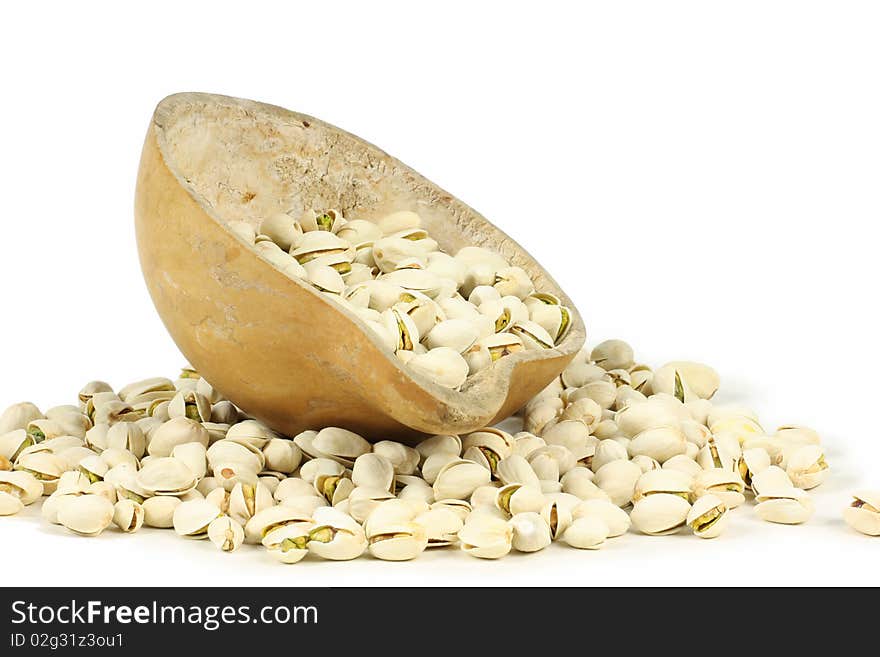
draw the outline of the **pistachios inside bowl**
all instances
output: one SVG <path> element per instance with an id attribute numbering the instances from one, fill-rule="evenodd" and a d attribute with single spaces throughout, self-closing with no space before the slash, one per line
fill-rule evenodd
<path id="1" fill-rule="evenodd" d="M 186 93 L 169 97 L 158 105 L 145 140 L 136 190 L 136 230 L 141 264 L 152 299 L 174 341 L 197 370 L 239 408 L 289 436 L 314 427 L 342 426 L 374 439 L 393 437 L 413 442 L 425 434 L 462 434 L 511 416 L 560 373 L 583 345 L 586 330 L 572 303 L 551 277 L 524 249 L 472 209 L 375 146 L 318 119 L 265 104 L 209 94 Z M 373 287 L 394 285 L 406 292 L 405 305 L 425 297 L 438 310 L 427 327 L 391 303 L 361 305 L 356 285 L 370 280 Z M 464 299 L 463 292 L 476 297 L 470 304 L 500 311 L 489 334 L 468 335 L 440 302 Z M 518 322 L 510 318 L 530 303 L 560 307 L 552 313 L 526 313 Z M 452 287 L 446 285 L 449 260 L 469 267 Z M 389 239 L 381 252 L 365 240 L 370 222 L 382 229 L 369 239 Z M 340 227 L 357 222 L 358 230 L 349 230 L 349 247 L 338 248 Z M 431 248 L 411 251 L 418 240 L 431 240 Z M 444 262 L 431 271 L 431 253 Z M 421 288 L 425 278 L 440 283 Z"/>

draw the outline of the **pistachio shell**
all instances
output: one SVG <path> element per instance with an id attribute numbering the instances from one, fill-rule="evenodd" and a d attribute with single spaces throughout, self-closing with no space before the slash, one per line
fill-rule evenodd
<path id="1" fill-rule="evenodd" d="M 794 485 L 799 488 L 807 490 L 816 487 L 826 480 L 829 472 L 823 449 L 817 445 L 806 445 L 796 449 L 787 460 L 786 471 Z"/>
<path id="2" fill-rule="evenodd" d="M 711 494 L 719 498 L 730 509 L 736 508 L 746 500 L 743 494 L 745 485 L 738 473 L 726 469 L 712 468 L 699 473 L 694 480 L 693 493 L 695 497 L 699 498 L 707 494 Z"/>
<path id="3" fill-rule="evenodd" d="M 144 523 L 145 517 L 145 512 L 142 505 L 129 499 L 121 499 L 114 504 L 113 523 L 122 531 L 126 533 L 132 533 L 138 531 Z"/>
<path id="4" fill-rule="evenodd" d="M 176 533 L 186 538 L 202 539 L 207 537 L 208 525 L 221 515 L 221 511 L 212 503 L 202 498 L 183 502 L 174 509 L 173 520 L 173 526 Z"/>
<path id="5" fill-rule="evenodd" d="M 308 535 L 315 526 L 310 522 L 296 522 L 271 529 L 261 541 L 271 556 L 280 563 L 291 564 L 299 562 L 308 555 Z"/>
<path id="6" fill-rule="evenodd" d="M 717 537 L 723 532 L 727 522 L 727 506 L 715 495 L 707 494 L 697 500 L 688 513 L 685 523 L 692 528 L 696 536 L 707 539 Z"/>
<path id="7" fill-rule="evenodd" d="M 197 479 L 190 469 L 180 460 L 170 457 L 154 458 L 146 462 L 136 476 L 135 481 L 137 485 L 149 494 L 162 496 L 163 495 L 179 496 L 195 488 Z"/>
<path id="8" fill-rule="evenodd" d="M 647 472 L 641 475 L 635 486 L 633 497 L 634 502 L 647 496 L 660 493 L 667 493 L 680 496 L 688 502 L 692 494 L 694 477 L 679 471 L 659 469 Z"/>
<path id="9" fill-rule="evenodd" d="M 662 463 L 676 455 L 685 454 L 687 441 L 683 432 L 678 427 L 657 427 L 645 430 L 634 436 L 628 446 L 628 451 L 631 456 L 641 455 L 650 457 Z"/>
<path id="10" fill-rule="evenodd" d="M 634 359 L 634 354 L 632 348 L 625 342 L 621 340 L 614 339 L 607 340 L 597 345 L 592 351 L 589 358 L 605 370 L 623 369 L 627 369 L 633 365 Z"/>
<path id="11" fill-rule="evenodd" d="M 407 522 L 393 522 L 385 524 L 372 524 L 372 531 L 368 528 L 369 553 L 375 557 L 383 560 L 396 561 L 401 561 L 414 559 L 426 549 L 428 542 L 427 534 L 424 528 L 418 523 L 411 521 Z"/>
<path id="12" fill-rule="evenodd" d="M 150 455 L 156 457 L 165 457 L 170 456 L 173 449 L 178 445 L 195 442 L 207 447 L 209 443 L 208 431 L 200 423 L 185 417 L 178 417 L 171 419 L 160 426 L 152 433 L 147 450 Z"/>
<path id="13" fill-rule="evenodd" d="M 467 499 L 477 487 L 489 484 L 492 472 L 474 462 L 463 459 L 456 459 L 445 465 L 439 472 L 433 485 L 435 499 Z"/>
<path id="14" fill-rule="evenodd" d="M 472 514 L 467 520 L 458 535 L 461 549 L 466 553 L 479 558 L 490 559 L 500 558 L 509 553 L 512 547 L 513 528 L 507 521 L 485 514 Z"/>
<path id="15" fill-rule="evenodd" d="M 144 511 L 144 525 L 156 528 L 169 528 L 173 527 L 173 517 L 175 509 L 183 502 L 179 498 L 167 496 L 157 496 L 146 499 L 142 504 Z"/>
<path id="16" fill-rule="evenodd" d="M 763 520 L 770 522 L 782 524 L 800 524 L 807 521 L 813 515 L 814 507 L 807 493 L 799 489 L 793 488 L 776 488 L 764 492 L 755 500 L 759 502 L 755 507 L 756 514 Z"/>
<path id="17" fill-rule="evenodd" d="M 457 542 L 457 534 L 463 526 L 463 520 L 459 513 L 443 506 L 436 506 L 422 513 L 415 518 L 415 522 L 424 528 L 428 539 L 427 548 L 448 546 Z"/>
<path id="18" fill-rule="evenodd" d="M 691 505 L 679 496 L 661 493 L 645 497 L 634 503 L 631 518 L 634 527 L 645 534 L 660 535 L 676 532 L 686 521 Z"/>
<path id="19" fill-rule="evenodd" d="M 57 518 L 59 523 L 71 531 L 75 533 L 87 536 L 96 536 L 111 524 L 114 513 L 114 505 L 101 495 L 86 494 L 78 496 L 72 496 L 59 506 Z"/>
<path id="20" fill-rule="evenodd" d="M 355 460 L 351 478 L 355 486 L 378 489 L 391 490 L 394 480 L 394 467 L 388 459 L 376 453 L 368 453 L 360 456 Z"/>
<path id="21" fill-rule="evenodd" d="M 641 470 L 638 465 L 625 460 L 615 460 L 604 465 L 596 472 L 594 483 L 609 495 L 611 502 L 620 507 L 627 506 L 632 500 L 636 483 L 642 475 Z"/>
<path id="22" fill-rule="evenodd" d="M 277 438 L 271 438 L 262 449 L 264 457 L 265 468 L 286 474 L 290 474 L 294 472 L 300 464 L 302 459 L 302 450 L 292 441 L 287 439 Z"/>
<path id="23" fill-rule="evenodd" d="M 880 536 L 880 492 L 874 491 L 860 491 L 853 496 L 853 501 L 843 512 L 843 516 L 846 523 L 855 530 L 870 536 Z"/>
<path id="24" fill-rule="evenodd" d="M 42 497 L 44 492 L 44 487 L 42 482 L 41 482 L 29 472 L 15 471 L 0 471 L 0 492 L 12 495 L 20 500 L 23 506 L 27 506 L 34 503 Z"/>
<path id="25" fill-rule="evenodd" d="M 572 519 L 598 517 L 606 524 L 608 537 L 615 537 L 626 533 L 631 525 L 630 517 L 624 510 L 607 500 L 596 499 L 582 501 L 570 511 Z"/>

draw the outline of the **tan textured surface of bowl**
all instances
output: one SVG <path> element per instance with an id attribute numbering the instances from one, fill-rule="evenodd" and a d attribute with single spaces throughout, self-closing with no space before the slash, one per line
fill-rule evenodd
<path id="1" fill-rule="evenodd" d="M 375 440 L 392 438 L 415 442 L 422 434 L 463 433 L 509 417 L 562 370 L 585 341 L 583 322 L 568 297 L 525 250 L 469 207 L 373 145 L 317 119 L 266 104 L 210 94 L 188 93 L 169 96 L 158 105 L 147 133 L 138 174 L 135 209 L 138 248 L 145 279 L 158 312 L 183 354 L 215 387 L 246 412 L 287 435 L 325 426 L 343 426 Z M 307 284 L 285 276 L 227 227 L 228 221 L 245 220 L 256 226 L 271 213 L 333 207 L 349 218 L 375 219 L 395 210 L 415 210 L 443 250 L 453 253 L 466 244 L 494 249 L 531 275 L 538 290 L 558 295 L 573 311 L 570 332 L 555 349 L 509 355 L 471 378 L 460 391 L 446 389 L 408 371 L 394 355 L 384 350 L 353 313 L 322 296 Z"/>

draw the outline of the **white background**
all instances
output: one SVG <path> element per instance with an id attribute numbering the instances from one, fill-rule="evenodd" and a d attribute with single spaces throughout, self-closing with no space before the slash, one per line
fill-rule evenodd
<path id="1" fill-rule="evenodd" d="M 145 376 L 175 374 L 182 361 L 151 305 L 137 262 L 132 218 L 133 190 L 141 143 L 155 103 L 176 91 L 212 91 L 267 101 L 322 117 L 381 146 L 475 207 L 528 248 L 568 291 L 587 320 L 591 342 L 619 336 L 633 343 L 640 358 L 656 365 L 673 358 L 704 359 L 723 374 L 722 398 L 752 404 L 770 430 L 782 422 L 814 425 L 825 437 L 833 478 L 815 493 L 818 512 L 807 526 L 763 525 L 748 507 L 735 511 L 728 534 L 715 541 L 627 535 L 595 553 L 562 549 L 490 563 L 445 551 L 402 565 L 365 559 L 343 564 L 307 562 L 284 569 L 255 549 L 228 555 L 156 530 L 129 537 L 110 531 L 97 540 L 77 538 L 38 522 L 38 510 L 0 521 L 0 554 L 5 562 L 41 566 L 5 569 L 6 584 L 289 584 L 880 584 L 879 541 L 849 532 L 839 517 L 852 489 L 880 485 L 875 379 L 880 369 L 877 304 L 880 149 L 880 11 L 872 2 L 457 3 L 440 3 L 162 3 L 21 3 L 6 9 L 0 26 L 3 238 L 0 244 L 2 322 L 0 406 L 27 398 L 46 406 L 70 402 L 83 382 L 100 377 L 118 386 Z"/>

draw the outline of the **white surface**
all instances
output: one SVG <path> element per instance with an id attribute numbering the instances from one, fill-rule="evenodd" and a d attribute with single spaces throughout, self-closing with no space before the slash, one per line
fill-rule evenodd
<path id="1" fill-rule="evenodd" d="M 587 320 L 592 342 L 612 336 L 630 340 L 642 360 L 658 365 L 672 357 L 705 360 L 722 372 L 724 397 L 752 403 L 769 429 L 783 422 L 811 424 L 825 436 L 833 478 L 815 493 L 817 516 L 805 527 L 763 525 L 748 507 L 735 511 L 729 533 L 716 541 L 627 535 L 594 554 L 560 548 L 490 564 L 449 551 L 399 565 L 369 560 L 279 567 L 256 550 L 231 555 L 157 531 L 82 540 L 36 521 L 36 508 L 19 518 L 0 519 L 0 556 L 41 566 L 5 569 L 4 584 L 218 585 L 245 584 L 880 584 L 880 570 L 872 567 L 880 542 L 846 530 L 839 513 L 852 489 L 866 484 L 880 489 L 880 455 L 874 374 L 880 370 L 876 289 L 880 167 L 879 10 L 875 3 L 760 2 L 696 3 L 542 3 L 539 9 L 446 2 L 435 6 L 320 3 L 321 9 L 276 3 L 151 3 L 149 10 L 109 3 L 103 8 L 23 3 L 5 11 L 0 48 L 4 68 L 0 176 L 3 182 L 1 405 L 28 398 L 44 407 L 69 401 L 84 381 L 104 377 L 115 385 L 153 374 L 174 374 L 182 360 L 155 314 L 139 273 L 132 224 L 133 187 L 142 139 L 155 102 L 172 91 L 203 90 L 257 98 L 317 115 L 373 141 L 477 208 L 537 256 L 575 300 Z"/>

